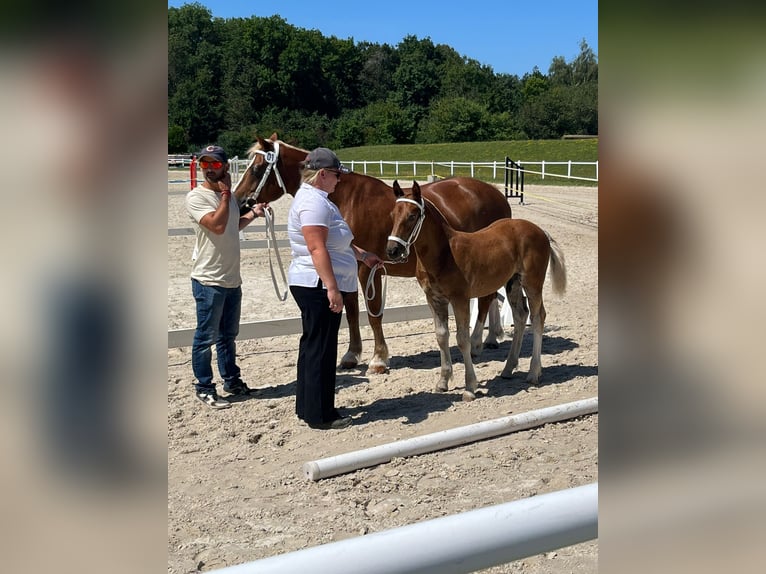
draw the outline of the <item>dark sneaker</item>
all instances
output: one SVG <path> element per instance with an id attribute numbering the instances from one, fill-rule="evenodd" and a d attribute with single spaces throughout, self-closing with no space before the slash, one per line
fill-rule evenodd
<path id="1" fill-rule="evenodd" d="M 215 392 L 197 392 L 196 397 L 201 401 L 206 404 L 210 407 L 214 409 L 225 409 L 231 407 L 231 403 L 224 399 L 219 398 Z"/>
<path id="2" fill-rule="evenodd" d="M 328 430 L 331 429 L 342 429 L 347 427 L 352 424 L 352 419 L 349 415 L 345 417 L 337 418 L 330 422 L 325 423 L 309 424 L 310 427 L 316 429 Z"/>
<path id="3" fill-rule="evenodd" d="M 224 384 L 223 390 L 233 396 L 247 396 L 255 394 L 257 391 L 248 387 L 244 382 L 240 381 L 229 385 Z"/>

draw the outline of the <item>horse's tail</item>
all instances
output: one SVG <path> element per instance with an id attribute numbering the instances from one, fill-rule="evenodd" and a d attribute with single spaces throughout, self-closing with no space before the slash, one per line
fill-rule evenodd
<path id="1" fill-rule="evenodd" d="M 562 250 L 556 241 L 546 232 L 551 245 L 550 262 L 550 272 L 552 280 L 552 288 L 554 293 L 560 296 L 565 293 L 567 281 L 565 260 Z"/>

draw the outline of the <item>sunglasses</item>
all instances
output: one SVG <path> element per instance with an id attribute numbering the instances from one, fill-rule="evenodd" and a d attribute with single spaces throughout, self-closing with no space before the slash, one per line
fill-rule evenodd
<path id="1" fill-rule="evenodd" d="M 338 171 L 325 168 L 325 171 L 331 173 L 332 173 L 337 177 L 335 178 L 340 179 L 341 173 Z"/>
<path id="2" fill-rule="evenodd" d="M 223 162 L 219 161 L 212 161 L 212 162 L 202 160 L 204 161 L 199 161 L 199 164 L 202 169 L 206 169 L 210 167 L 214 169 L 219 169 L 223 167 Z"/>

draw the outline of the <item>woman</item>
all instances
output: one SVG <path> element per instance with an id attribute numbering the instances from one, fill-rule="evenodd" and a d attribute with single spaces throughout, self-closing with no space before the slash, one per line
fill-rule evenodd
<path id="1" fill-rule="evenodd" d="M 303 164 L 302 183 L 291 205 L 287 227 L 293 257 L 287 274 L 290 290 L 301 311 L 303 332 L 300 339 L 297 369 L 296 414 L 312 428 L 325 429 L 340 429 L 351 425 L 351 416 L 342 417 L 334 406 L 338 338 L 344 295 L 357 290 L 357 261 L 362 261 L 372 269 L 383 262 L 379 257 L 352 244 L 353 234 L 335 205 L 329 199 L 342 174 L 350 172 L 340 162 L 335 153 L 326 148 L 317 148 L 309 153 Z"/>

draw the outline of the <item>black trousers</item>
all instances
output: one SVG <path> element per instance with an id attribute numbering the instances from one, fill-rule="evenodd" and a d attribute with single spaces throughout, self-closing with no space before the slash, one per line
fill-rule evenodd
<path id="1" fill-rule="evenodd" d="M 291 286 L 290 290 L 301 312 L 302 326 L 302 334 L 300 338 L 297 367 L 296 413 L 299 418 L 310 424 L 330 422 L 338 417 L 334 404 L 336 375 L 338 336 L 342 314 L 332 312 L 329 308 L 327 293 L 321 286 L 312 288 Z"/>

